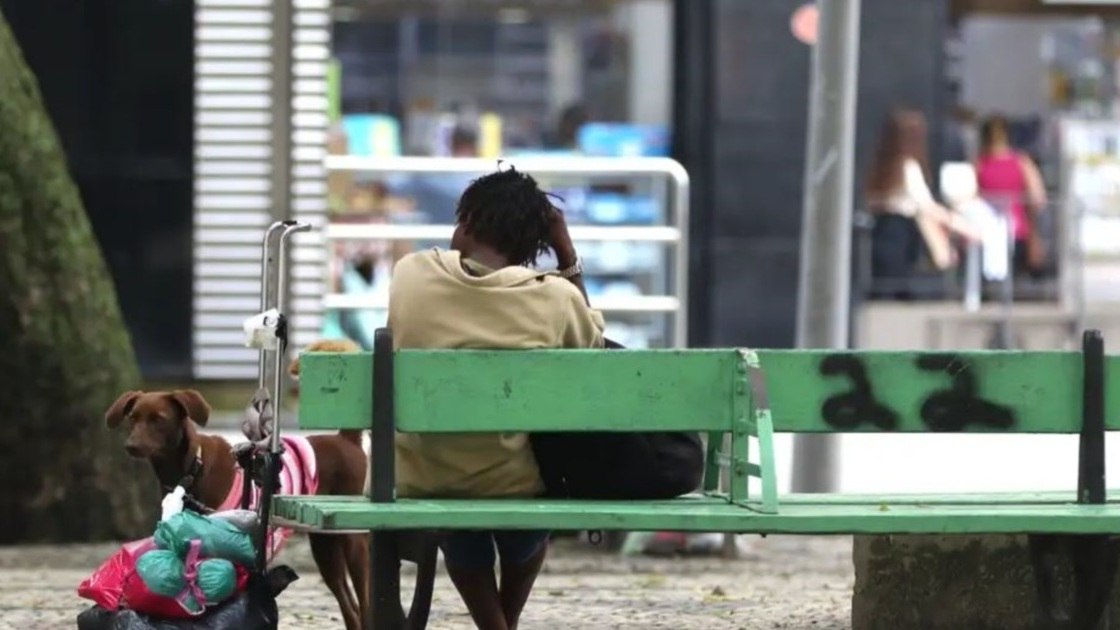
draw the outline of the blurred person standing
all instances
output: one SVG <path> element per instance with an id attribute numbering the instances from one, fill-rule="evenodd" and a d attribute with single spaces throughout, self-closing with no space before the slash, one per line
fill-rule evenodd
<path id="1" fill-rule="evenodd" d="M 894 280 L 896 285 L 890 292 L 892 298 L 910 298 L 912 290 L 904 284 L 914 277 L 923 262 L 923 253 L 935 269 L 941 271 L 954 267 L 959 262 L 952 241 L 954 236 L 970 241 L 979 240 L 979 233 L 963 216 L 950 210 L 935 200 L 928 185 L 927 125 L 923 113 L 913 110 L 899 109 L 890 114 L 884 125 L 871 169 L 866 191 L 869 208 L 875 217 L 872 239 L 872 275 L 877 280 Z"/>
<path id="2" fill-rule="evenodd" d="M 423 222 L 442 225 L 451 225 L 455 223 L 455 210 L 462 192 L 477 176 L 476 174 L 456 172 L 416 174 L 406 178 L 398 186 L 399 193 L 414 200 L 418 211 L 424 215 Z M 471 158 L 478 157 L 478 133 L 473 129 L 460 123 L 451 132 L 448 142 L 450 158 Z"/>
<path id="3" fill-rule="evenodd" d="M 578 151 L 579 147 L 579 129 L 590 120 L 589 112 L 582 103 L 572 103 L 565 107 L 560 113 L 554 130 L 546 135 L 544 145 L 551 150 Z"/>
<path id="4" fill-rule="evenodd" d="M 1034 161 L 1025 153 L 1014 148 L 1011 144 L 1007 119 L 994 114 L 983 121 L 980 131 L 980 152 L 975 164 L 979 194 L 1009 220 L 1013 247 L 1013 267 L 1016 272 L 1040 273 L 1046 261 L 1045 245 L 1037 225 L 1038 216 L 1046 209 L 1047 197 L 1042 177 Z"/>

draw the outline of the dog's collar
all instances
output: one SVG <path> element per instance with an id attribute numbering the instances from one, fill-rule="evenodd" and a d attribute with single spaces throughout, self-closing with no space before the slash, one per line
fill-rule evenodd
<path id="1" fill-rule="evenodd" d="M 196 450 L 195 454 L 185 473 L 176 485 L 181 486 L 189 495 L 198 478 L 201 474 L 203 466 L 202 453 L 202 448 L 200 444 Z M 170 492 L 174 487 L 165 487 L 165 491 Z"/>
<path id="2" fill-rule="evenodd" d="M 192 488 L 198 478 L 201 474 L 203 465 L 202 456 L 202 448 L 200 444 L 196 450 L 194 458 L 179 485 L 188 491 Z"/>

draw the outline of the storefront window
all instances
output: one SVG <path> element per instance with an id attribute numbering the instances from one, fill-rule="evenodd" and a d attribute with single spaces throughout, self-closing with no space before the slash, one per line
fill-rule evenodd
<path id="1" fill-rule="evenodd" d="M 665 154 L 670 110 L 672 10 L 670 0 L 490 2 L 423 1 L 407 2 L 356 2 L 336 6 L 333 28 L 333 47 L 337 73 L 336 107 L 347 135 L 349 154 L 429 156 L 478 154 L 485 157 L 540 151 Z M 586 127 L 587 122 L 638 125 L 637 129 Z"/>
<path id="2" fill-rule="evenodd" d="M 332 119 L 328 163 L 330 199 L 328 295 L 325 299 L 325 335 L 344 335 L 369 346 L 374 328 L 384 325 L 392 265 L 408 252 L 448 244 L 459 196 L 475 177 L 498 166 L 498 159 L 536 161 L 540 168 L 532 172 L 565 211 L 584 262 L 586 286 L 593 305 L 606 311 L 609 335 L 628 346 L 666 346 L 683 343 L 680 271 L 680 208 L 671 207 L 671 171 L 604 175 L 581 168 L 583 158 L 668 156 L 672 57 L 672 3 L 668 0 L 457 1 L 355 2 L 336 6 L 332 28 L 333 64 L 330 78 Z M 570 160 L 562 170 L 542 165 L 549 160 Z M 477 158 L 469 166 L 448 158 Z M 546 256 L 541 267 L 556 264 Z"/>
<path id="3" fill-rule="evenodd" d="M 1059 300 L 1074 310 L 1096 301 L 1114 301 L 1118 293 L 1114 279 L 1120 249 L 1116 246 L 1120 223 L 1115 219 L 1120 168 L 1120 128 L 1115 121 L 1120 111 L 1120 91 L 1117 70 L 1120 59 L 1120 25 L 1115 18 L 1079 12 L 1036 14 L 1025 11 L 1020 14 L 975 14 L 962 16 L 949 42 L 949 84 L 953 88 L 951 118 L 945 122 L 944 160 L 964 164 L 975 160 L 979 170 L 987 169 L 989 181 L 998 173 L 1000 153 L 985 154 L 983 121 L 1004 121 L 1007 145 L 1018 154 L 1028 156 L 1039 168 L 1049 193 L 1047 202 L 1027 204 L 1022 193 L 979 190 L 998 216 L 1012 217 L 1015 208 L 1029 206 L 1027 237 L 1017 236 L 1008 254 L 1036 258 L 1035 264 L 1011 263 L 1010 292 L 1002 283 L 990 283 L 990 296 Z"/>

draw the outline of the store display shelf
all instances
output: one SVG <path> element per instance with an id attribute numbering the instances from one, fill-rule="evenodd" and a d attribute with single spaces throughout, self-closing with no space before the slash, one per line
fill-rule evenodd
<path id="1" fill-rule="evenodd" d="M 605 313 L 671 313 L 680 309 L 680 301 L 674 296 L 616 296 L 604 295 L 602 296 L 591 296 L 590 301 L 592 307 Z M 384 310 L 389 306 L 386 298 L 369 294 L 342 294 L 336 293 L 324 296 L 323 305 L 325 309 L 350 310 Z"/>
<path id="2" fill-rule="evenodd" d="M 609 157 L 597 157 L 527 156 L 523 157 L 502 158 L 501 163 L 511 164 L 520 170 L 532 172 L 542 177 L 569 176 L 584 180 L 609 179 L 639 175 L 650 176 L 669 176 L 678 186 L 688 186 L 688 173 L 680 163 L 670 158 L 648 157 L 628 159 Z M 486 173 L 495 170 L 497 160 L 482 158 L 427 157 L 401 157 L 385 158 L 344 155 L 328 155 L 323 162 L 328 171 L 395 173 Z M 679 203 L 677 212 L 684 212 L 685 206 Z"/>
<path id="3" fill-rule="evenodd" d="M 326 226 L 324 231 L 326 238 L 334 240 L 449 240 L 454 230 L 454 225 L 367 223 L 363 224 L 347 223 L 331 223 Z M 668 226 L 632 226 L 572 225 L 569 229 L 573 241 L 612 241 L 655 242 L 676 245 L 682 240 L 679 228 Z"/>
<path id="4" fill-rule="evenodd" d="M 634 347 L 660 346 L 681 347 L 687 343 L 688 173 L 677 161 L 660 157 L 594 157 L 564 154 L 511 156 L 500 159 L 435 157 L 366 157 L 354 155 L 330 155 L 323 165 L 351 187 L 367 187 L 366 195 L 348 202 L 364 212 L 337 212 L 322 229 L 329 260 L 328 293 L 320 298 L 321 308 L 335 316 L 384 323 L 392 279 L 391 263 L 406 252 L 436 245 L 447 247 L 455 229 L 446 214 L 417 212 L 423 208 L 451 206 L 455 191 L 466 180 L 510 165 L 533 176 L 563 200 L 572 240 L 577 244 L 585 270 L 585 281 L 592 307 L 603 312 L 611 333 Z M 455 175 L 454 186 L 422 186 L 417 181 Z M 357 259 L 375 267 L 359 279 L 354 272 Z M 557 263 L 546 253 L 537 261 L 541 269 L 553 269 Z M 393 199 L 382 208 L 370 200 Z"/>

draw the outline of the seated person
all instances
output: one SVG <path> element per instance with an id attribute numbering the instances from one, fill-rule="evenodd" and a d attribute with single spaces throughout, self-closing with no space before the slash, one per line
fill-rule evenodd
<path id="1" fill-rule="evenodd" d="M 396 348 L 487 349 L 593 348 L 603 346 L 603 317 L 589 308 L 582 286 L 580 265 L 563 217 L 531 176 L 509 168 L 477 179 L 462 193 L 456 213 L 457 227 L 449 251 L 437 249 L 409 254 L 397 263 L 390 289 L 389 322 Z M 531 497 L 543 494 L 544 488 L 527 434 L 399 434 L 396 441 L 398 495 L 417 497 Z M 548 532 L 524 531 L 484 532 L 464 531 L 451 533 L 442 544 L 448 571 L 479 629 L 514 629 L 546 554 Z M 557 273 L 531 269 L 539 254 L 554 249 L 560 269 Z M 501 585 L 494 576 L 495 546 L 501 562 Z"/>
<path id="2" fill-rule="evenodd" d="M 869 207 L 876 217 L 872 235 L 872 276 L 875 281 L 887 281 L 884 297 L 909 298 L 913 291 L 912 283 L 922 259 L 927 257 L 937 271 L 944 271 L 957 265 L 957 254 L 952 240 L 978 241 L 980 235 L 971 224 L 959 214 L 948 209 L 935 200 L 927 184 L 928 162 L 925 118 L 919 111 L 900 110 L 892 113 L 885 123 L 871 168 L 867 189 Z"/>

